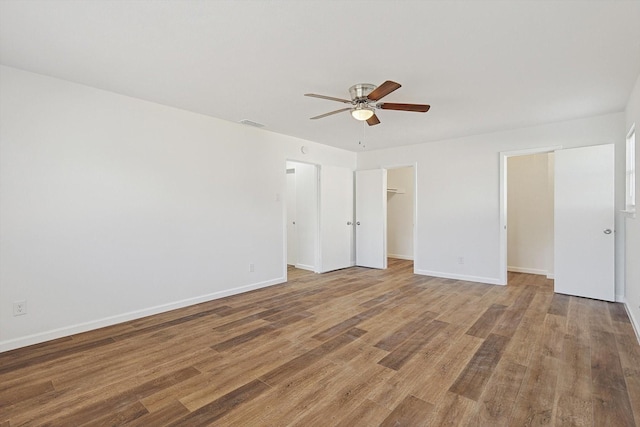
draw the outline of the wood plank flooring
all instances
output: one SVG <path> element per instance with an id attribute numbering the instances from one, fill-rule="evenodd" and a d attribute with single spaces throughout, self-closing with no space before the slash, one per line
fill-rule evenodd
<path id="1" fill-rule="evenodd" d="M 494 426 L 546 425 L 555 426 L 632 426 L 640 424 L 640 347 L 623 305 L 554 294 L 552 281 L 540 276 L 510 273 L 507 287 L 412 275 L 412 262 L 391 259 L 387 271 L 353 268 L 320 275 L 290 268 L 287 283 L 0 354 L 0 427 L 110 425 L 157 426 L 425 426 L 429 425 Z"/>

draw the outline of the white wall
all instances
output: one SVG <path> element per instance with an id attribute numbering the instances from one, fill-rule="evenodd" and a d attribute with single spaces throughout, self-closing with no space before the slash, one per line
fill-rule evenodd
<path id="1" fill-rule="evenodd" d="M 626 285 L 626 293 L 625 295 L 627 308 L 633 320 L 639 340 L 640 340 L 640 214 L 636 213 L 635 217 L 626 216 L 626 269 L 625 273 Z M 625 131 L 628 131 L 635 122 L 636 132 L 636 157 L 635 162 L 637 171 L 640 164 L 639 134 L 640 128 L 640 75 L 630 96 L 626 111 L 626 122 Z M 640 174 L 636 171 L 636 192 L 640 185 Z M 622 202 L 617 204 L 622 210 L 624 206 L 624 198 Z M 636 194 L 637 202 L 640 194 Z M 635 209 L 638 210 L 637 204 Z"/>
<path id="2" fill-rule="evenodd" d="M 533 274 L 554 275 L 548 261 L 553 258 L 553 184 L 548 181 L 553 179 L 553 170 L 549 171 L 549 157 L 553 155 L 548 152 L 529 155 L 509 157 L 507 161 L 507 182 L 508 270 Z"/>
<path id="3" fill-rule="evenodd" d="M 416 273 L 490 283 L 500 283 L 500 225 L 499 186 L 500 152 L 555 146 L 573 147 L 612 143 L 616 143 L 616 165 L 617 205 L 624 204 L 624 113 L 617 113 L 539 126 L 383 150 L 358 153 L 358 169 L 369 169 L 391 164 L 411 164 L 417 161 L 417 202 L 415 266 Z M 624 289 L 621 282 L 623 266 L 624 223 L 618 214 L 616 221 L 616 290 Z M 464 258 L 463 265 L 458 262 L 459 256 Z"/>
<path id="4" fill-rule="evenodd" d="M 283 281 L 286 273 L 284 231 L 286 180 L 285 159 L 355 168 L 356 154 L 314 143 L 2 66 L 0 72 L 0 349 L 2 351 Z M 616 143 L 616 206 L 624 206 L 624 137 L 631 122 L 640 123 L 640 83 L 636 84 L 625 113 L 604 115 L 541 126 L 357 154 L 358 169 L 417 163 L 416 272 L 493 283 L 499 281 L 499 152 L 559 145 L 566 147 Z M 637 326 L 640 313 L 640 231 L 639 220 L 627 219 L 627 303 Z M 625 217 L 616 215 L 616 295 L 623 295 Z M 12 317 L 12 302 L 27 299 L 28 315 Z M 302 144 L 309 148 L 307 155 L 300 154 Z M 460 255 L 466 259 L 464 265 L 456 262 Z M 249 272 L 249 263 L 255 264 L 255 272 Z"/>
<path id="5" fill-rule="evenodd" d="M 0 351 L 2 351 L 283 281 L 286 275 L 284 229 L 286 181 L 285 166 L 287 159 L 354 168 L 356 160 L 353 153 L 278 134 L 7 67 L 0 67 Z M 13 317 L 12 302 L 27 299 L 28 315 Z M 309 154 L 303 155 L 299 147 L 307 145 Z M 255 272 L 249 272 L 249 263 L 255 264 Z"/>
<path id="6" fill-rule="evenodd" d="M 387 253 L 389 257 L 413 260 L 413 249 L 414 181 L 413 167 L 404 167 L 400 168 L 388 169 L 387 174 L 387 187 L 398 189 L 401 193 L 387 192 Z"/>

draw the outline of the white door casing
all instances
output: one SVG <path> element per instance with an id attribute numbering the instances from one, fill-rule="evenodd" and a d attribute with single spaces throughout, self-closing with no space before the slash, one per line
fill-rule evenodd
<path id="1" fill-rule="evenodd" d="M 387 173 L 385 169 L 355 171 L 356 228 L 356 265 L 365 267 L 387 269 L 386 243 L 387 209 L 386 189 L 387 185 Z"/>
<path id="2" fill-rule="evenodd" d="M 320 251 L 321 255 L 320 272 L 326 272 L 352 266 L 354 265 L 353 255 L 353 171 L 347 168 L 328 166 L 321 166 L 320 171 Z"/>
<path id="3" fill-rule="evenodd" d="M 609 301 L 615 301 L 614 248 L 615 243 L 614 230 L 615 212 L 614 189 L 614 144 L 559 150 L 555 152 L 554 252 L 555 276 L 555 292 Z"/>

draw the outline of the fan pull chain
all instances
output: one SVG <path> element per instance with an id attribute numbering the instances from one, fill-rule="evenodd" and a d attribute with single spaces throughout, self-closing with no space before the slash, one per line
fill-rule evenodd
<path id="1" fill-rule="evenodd" d="M 366 121 L 362 121 L 363 127 L 362 138 L 360 142 L 359 140 L 359 146 L 360 144 L 361 148 L 365 149 L 366 147 L 364 143 L 365 139 Z"/>

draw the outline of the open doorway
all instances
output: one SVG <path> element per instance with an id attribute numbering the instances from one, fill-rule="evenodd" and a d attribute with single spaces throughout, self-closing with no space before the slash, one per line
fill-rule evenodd
<path id="1" fill-rule="evenodd" d="M 549 278 L 553 278 L 553 254 L 554 170 L 553 163 L 554 153 L 537 153 L 523 156 L 514 156 L 509 158 L 507 164 L 507 271 L 511 272 L 543 275 Z"/>
<path id="2" fill-rule="evenodd" d="M 557 147 L 505 153 L 501 153 L 501 222 L 502 226 L 501 253 L 501 284 L 507 284 L 509 272 L 543 275 L 550 279 L 554 277 L 554 151 Z"/>
<path id="3" fill-rule="evenodd" d="M 414 261 L 415 185 L 414 166 L 403 166 L 405 167 L 387 168 L 387 256 L 391 263 L 393 259 Z"/>
<path id="4" fill-rule="evenodd" d="M 318 230 L 319 226 L 318 209 L 318 166 L 300 162 L 286 161 L 286 183 L 287 187 L 286 196 L 286 217 L 287 265 L 291 267 L 318 272 Z"/>

